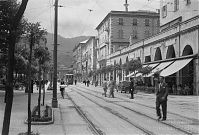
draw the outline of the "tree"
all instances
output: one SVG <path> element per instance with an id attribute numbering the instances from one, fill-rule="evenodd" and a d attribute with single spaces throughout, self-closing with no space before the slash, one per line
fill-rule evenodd
<path id="1" fill-rule="evenodd" d="M 34 55 L 37 60 L 38 58 L 39 70 L 39 90 L 38 105 L 38 114 L 40 118 L 40 110 L 41 94 L 41 77 L 42 67 L 45 72 L 45 64 L 50 61 L 50 54 L 48 50 L 44 47 L 39 46 L 39 47 L 35 49 L 35 51 Z"/>
<path id="2" fill-rule="evenodd" d="M 147 75 L 151 72 L 153 68 L 149 66 L 145 66 L 147 67 L 143 67 L 139 69 L 138 70 L 139 73 L 142 73 L 143 77 L 145 75 Z"/>
<path id="3" fill-rule="evenodd" d="M 16 8 L 16 6 L 13 6 L 12 3 L 14 1 L 9 0 L 7 2 L 9 9 L 8 11 L 11 11 L 12 9 L 12 14 L 8 17 L 10 17 L 10 29 L 8 39 L 8 71 L 6 89 L 6 102 L 4 116 L 2 132 L 2 135 L 8 135 L 9 133 L 10 119 L 12 107 L 13 99 L 13 69 L 14 69 L 12 64 L 14 63 L 14 54 L 16 39 L 16 32 L 21 19 L 26 8 L 28 1 L 29 0 L 22 0 L 22 2 L 17 11 L 18 12 L 14 12 Z"/>
<path id="4" fill-rule="evenodd" d="M 136 70 L 140 70 L 138 69 L 142 68 L 142 66 L 141 61 L 137 59 L 135 60 L 131 59 L 133 60 L 131 60 L 128 62 L 127 63 L 126 68 L 125 66 L 126 71 L 134 72 L 134 75 L 136 75 Z"/>

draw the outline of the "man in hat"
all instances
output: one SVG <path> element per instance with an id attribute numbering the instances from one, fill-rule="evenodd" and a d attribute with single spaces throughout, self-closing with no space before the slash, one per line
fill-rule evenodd
<path id="1" fill-rule="evenodd" d="M 159 80 L 157 88 L 156 97 L 156 114 L 157 112 L 158 120 L 160 120 L 162 118 L 162 121 L 165 121 L 167 117 L 167 101 L 168 91 L 168 87 L 166 83 L 165 84 L 165 80 L 164 77 L 160 76 L 159 75 Z M 160 105 L 162 108 L 163 118 L 161 114 L 160 108 Z"/>

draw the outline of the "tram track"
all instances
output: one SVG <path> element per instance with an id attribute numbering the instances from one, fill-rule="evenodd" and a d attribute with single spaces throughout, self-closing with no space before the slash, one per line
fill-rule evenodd
<path id="1" fill-rule="evenodd" d="M 65 94 L 72 103 L 74 106 L 79 115 L 83 118 L 88 125 L 89 128 L 94 135 L 104 135 L 104 134 L 101 130 L 96 128 L 96 127 L 86 115 L 85 113 L 84 115 L 84 112 L 74 101 L 68 94 L 69 93 L 65 93 Z"/>
<path id="2" fill-rule="evenodd" d="M 184 119 L 188 119 L 187 120 L 195 122 L 196 121 L 199 123 L 198 119 L 191 118 L 184 116 L 182 116 L 182 115 L 171 112 L 168 111 L 167 114 L 171 114 L 182 118 Z M 141 103 L 133 102 L 135 104 L 146 107 L 151 109 L 155 109 L 155 107 L 150 107 L 152 106 L 145 105 Z M 79 86 L 82 88 L 90 91 L 96 93 L 101 94 L 101 92 L 95 91 L 93 91 L 84 87 Z M 132 103 L 132 101 L 127 100 L 123 98 L 117 97 L 119 99 L 126 102 Z"/>
<path id="3" fill-rule="evenodd" d="M 111 103 L 118 106 L 130 111 L 131 111 L 139 115 L 141 115 L 148 118 L 153 120 L 156 121 L 157 121 L 156 119 L 144 113 L 139 112 L 135 110 L 122 105 L 118 104 L 114 102 L 110 102 L 110 101 L 101 97 L 90 93 L 82 90 L 78 88 L 75 88 L 82 92 L 98 98 L 105 101 L 106 102 Z M 160 123 L 166 126 L 168 126 L 177 130 L 184 133 L 185 134 L 191 135 L 193 134 L 197 134 L 197 133 L 190 131 L 187 130 L 180 127 L 178 127 L 175 125 L 169 123 L 161 122 Z M 85 96 L 78 92 L 78 93 L 86 98 Z M 72 89 L 74 90 L 73 87 Z M 96 101 L 91 101 L 94 102 Z M 108 110 L 110 109 L 105 109 Z M 98 104 L 97 102 L 96 104 Z"/>
<path id="4" fill-rule="evenodd" d="M 142 127 L 131 121 L 126 117 L 117 112 L 116 112 L 110 108 L 103 106 L 89 98 L 85 96 L 79 92 L 75 90 L 76 93 L 77 93 L 88 100 L 95 104 L 101 108 L 103 108 L 103 109 L 117 117 L 118 117 L 131 125 L 132 125 L 136 128 L 144 133 L 144 134 L 149 135 L 154 135 L 156 134 Z M 70 89 L 74 90 L 73 88 Z"/>

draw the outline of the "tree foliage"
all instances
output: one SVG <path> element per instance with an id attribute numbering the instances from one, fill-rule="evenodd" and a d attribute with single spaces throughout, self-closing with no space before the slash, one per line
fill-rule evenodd
<path id="1" fill-rule="evenodd" d="M 127 62 L 125 69 L 127 71 L 128 71 L 135 72 L 133 71 L 140 69 L 138 68 L 142 68 L 142 65 L 140 60 L 132 60 L 134 59 L 130 60 L 131 61 Z"/>

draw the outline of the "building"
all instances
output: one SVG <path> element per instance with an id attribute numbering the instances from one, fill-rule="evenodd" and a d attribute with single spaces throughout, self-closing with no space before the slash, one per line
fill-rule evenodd
<path id="1" fill-rule="evenodd" d="M 132 44 L 137 42 L 143 39 L 153 35 L 159 32 L 159 13 L 148 11 L 133 11 L 129 12 L 125 11 L 111 11 L 100 23 L 96 28 L 98 32 L 97 53 L 97 58 L 98 63 L 97 64 L 97 68 L 101 68 L 109 64 L 107 60 L 108 60 L 108 56 L 124 48 L 129 46 L 129 44 Z"/>
<path id="2" fill-rule="evenodd" d="M 86 41 L 84 45 L 82 45 L 82 65 L 83 79 L 87 80 L 88 79 L 92 80 L 95 78 L 90 78 L 93 73 L 96 69 L 96 38 L 93 36 L 91 37 Z"/>
<path id="3" fill-rule="evenodd" d="M 78 81 L 82 81 L 82 72 L 83 68 L 82 63 L 82 55 L 83 57 L 82 51 L 82 47 L 86 42 L 88 40 L 84 41 L 83 41 L 79 43 L 74 47 L 73 52 L 73 72 L 75 77 Z"/>
<path id="4" fill-rule="evenodd" d="M 76 73 L 76 79 L 77 77 L 78 81 L 82 81 L 82 79 L 86 79 L 95 80 L 95 77 L 91 78 L 91 74 L 93 74 L 95 72 L 96 68 L 96 37 L 94 36 L 92 36 L 88 38 L 90 39 L 80 42 L 73 50 L 73 56 L 74 60 L 73 69 L 75 75 Z"/>
<path id="5" fill-rule="evenodd" d="M 139 58 L 144 65 L 149 66 L 153 68 L 152 72 L 147 76 L 151 82 L 149 82 L 153 87 L 153 74 L 156 72 L 160 72 L 160 75 L 165 76 L 170 89 L 170 93 L 177 94 L 191 94 L 198 95 L 199 91 L 199 73 L 198 75 L 199 67 L 199 53 L 199 14 L 198 10 L 199 2 L 198 0 L 183 0 L 185 1 L 177 0 L 162 0 L 160 6 L 160 23 L 161 31 L 155 35 L 144 39 L 140 41 L 135 43 L 131 43 L 130 46 L 123 49 L 115 52 L 109 55 L 108 58 L 111 64 L 120 63 L 125 63 L 127 59 L 135 59 Z M 184 90 L 188 85 L 189 91 Z"/>

